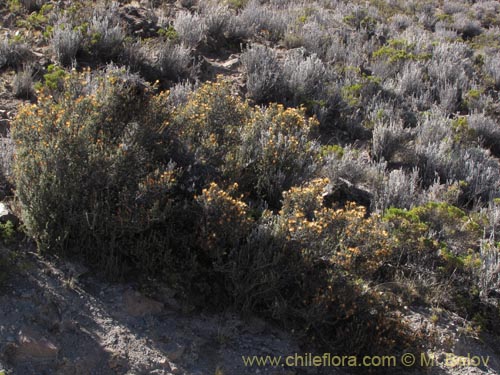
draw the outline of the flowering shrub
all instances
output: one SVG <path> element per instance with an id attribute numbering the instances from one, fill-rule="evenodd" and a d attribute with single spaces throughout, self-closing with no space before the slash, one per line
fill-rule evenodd
<path id="1" fill-rule="evenodd" d="M 366 218 L 366 211 L 364 207 L 349 203 L 345 208 L 337 209 L 325 207 L 323 201 L 323 193 L 329 181 L 328 179 L 317 179 L 302 187 L 295 187 L 284 193 L 283 205 L 280 214 L 280 223 L 287 234 L 287 238 L 293 243 L 301 247 L 300 251 L 313 257 L 323 259 L 346 272 L 366 277 L 373 274 L 377 269 L 390 255 L 392 250 L 389 241 L 388 233 L 383 229 L 380 219 L 376 214 Z"/>
<path id="2" fill-rule="evenodd" d="M 202 194 L 195 199 L 202 208 L 201 220 L 198 227 L 200 238 L 200 247 L 209 253 L 210 258 L 215 259 L 220 258 L 237 247 L 242 239 L 246 238 L 251 228 L 252 223 L 249 217 L 249 211 L 248 207 L 245 203 L 238 199 L 231 197 L 231 193 L 237 190 L 237 184 L 232 185 L 228 192 L 223 190 L 215 183 L 211 183 L 207 189 L 203 189 Z"/>
<path id="3" fill-rule="evenodd" d="M 172 126 L 178 133 L 188 152 L 192 154 L 198 162 L 218 168 L 222 168 L 229 152 L 239 144 L 239 129 L 247 120 L 250 110 L 249 106 L 238 97 L 231 95 L 231 85 L 229 81 L 221 80 L 216 82 L 207 82 L 193 93 L 185 105 L 179 107 L 175 113 Z"/>
<path id="4" fill-rule="evenodd" d="M 273 206 L 277 206 L 280 201 L 282 191 L 287 189 L 308 179 L 316 169 L 315 160 L 319 150 L 313 139 L 314 132 L 318 126 L 318 121 L 313 118 L 306 118 L 305 109 L 286 109 L 280 104 L 274 104 L 263 110 L 255 109 L 252 113 L 250 120 L 246 123 L 241 132 L 242 142 L 236 153 L 235 159 L 239 172 L 238 179 L 245 191 L 251 191 L 258 196 L 262 197 Z"/>
<path id="5" fill-rule="evenodd" d="M 12 127 L 12 136 L 17 146 L 14 170 L 17 194 L 21 203 L 24 223 L 42 251 L 81 255 L 100 264 L 113 273 L 133 258 L 139 265 L 154 264 L 155 254 L 146 252 L 135 259 L 138 250 L 153 222 L 165 221 L 164 212 L 168 206 L 168 191 L 172 188 L 174 171 L 166 155 L 168 144 L 161 139 L 158 127 L 167 115 L 161 109 L 166 99 L 164 95 L 152 96 L 147 85 L 119 70 L 108 69 L 107 77 L 89 72 L 67 75 L 64 79 L 64 92 L 57 95 L 46 88 L 39 91 L 39 103 L 22 107 Z"/>

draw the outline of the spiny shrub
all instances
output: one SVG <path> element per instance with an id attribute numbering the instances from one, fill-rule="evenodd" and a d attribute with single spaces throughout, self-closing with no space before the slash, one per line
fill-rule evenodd
<path id="1" fill-rule="evenodd" d="M 181 41 L 187 46 L 191 48 L 195 47 L 202 41 L 205 36 L 206 29 L 201 17 L 197 14 L 192 14 L 187 11 L 182 11 L 177 14 L 175 19 L 173 23 L 173 26 L 177 33 Z"/>
<path id="2" fill-rule="evenodd" d="M 0 42 L 0 68 L 7 66 L 16 68 L 22 66 L 22 64 L 28 62 L 31 56 L 30 48 L 25 44 L 21 42 L 16 41 L 3 38 Z"/>
<path id="3" fill-rule="evenodd" d="M 241 61 L 245 69 L 246 79 L 247 95 L 252 99 L 258 103 L 273 100 L 279 93 L 282 87 L 282 74 L 281 67 L 278 61 L 277 56 L 273 49 L 260 45 L 253 45 L 246 50 L 241 56 Z"/>
<path id="4" fill-rule="evenodd" d="M 104 13 L 96 12 L 91 21 L 88 30 L 88 36 L 90 39 L 88 47 L 92 55 L 106 62 L 116 59 L 123 50 L 123 43 L 126 35 L 123 28 L 118 21 L 118 16 L 115 15 L 116 10 L 110 8 L 109 13 Z"/>
<path id="5" fill-rule="evenodd" d="M 36 241 L 40 250 L 80 256 L 98 264 L 112 274 L 116 274 L 131 264 L 145 271 L 163 267 L 169 254 L 171 234 L 162 227 L 170 217 L 167 213 L 173 204 L 168 195 L 175 184 L 176 178 L 168 152 L 168 142 L 162 138 L 159 128 L 168 115 L 162 108 L 166 108 L 165 95 L 152 96 L 149 87 L 137 78 L 115 68 L 109 68 L 105 76 L 88 72 L 64 77 L 63 92 L 58 94 L 46 88 L 39 93 L 39 103 L 22 108 L 12 126 L 12 136 L 17 146 L 14 172 L 18 198 L 21 204 L 23 220 L 29 233 Z"/>
<path id="6" fill-rule="evenodd" d="M 60 23 L 54 27 L 51 41 L 52 47 L 60 64 L 67 66 L 72 63 L 81 47 L 83 36 L 79 29 L 72 28 L 70 24 L 66 23 Z"/>
<path id="7" fill-rule="evenodd" d="M 13 91 L 15 96 L 19 98 L 28 99 L 33 98 L 35 93 L 33 86 L 33 68 L 28 66 L 21 71 L 17 73 L 14 79 L 13 84 Z"/>
<path id="8" fill-rule="evenodd" d="M 160 45 L 157 53 L 157 57 L 154 65 L 161 75 L 167 79 L 173 81 L 181 81 L 182 79 L 189 78 L 190 69 L 192 64 L 191 50 L 182 44 L 176 44 L 170 41 L 166 41 Z"/>

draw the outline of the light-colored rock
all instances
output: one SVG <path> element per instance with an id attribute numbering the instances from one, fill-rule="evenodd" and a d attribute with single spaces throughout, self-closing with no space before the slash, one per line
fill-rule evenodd
<path id="1" fill-rule="evenodd" d="M 57 359 L 59 351 L 59 347 L 47 338 L 36 334 L 32 331 L 28 329 L 24 329 L 19 332 L 18 336 L 17 345 L 15 353 L 15 357 L 17 361 L 48 361 Z"/>
<path id="2" fill-rule="evenodd" d="M 125 310 L 128 314 L 135 317 L 139 317 L 144 316 L 150 314 L 156 314 L 160 313 L 163 309 L 163 304 L 160 302 L 144 296 L 136 291 L 129 290 L 125 294 L 123 298 Z"/>
<path id="3" fill-rule="evenodd" d="M 18 222 L 17 218 L 12 212 L 6 203 L 2 202 L 0 202 L 0 222 L 2 223 L 6 223 L 7 221 L 11 221 L 15 226 Z"/>

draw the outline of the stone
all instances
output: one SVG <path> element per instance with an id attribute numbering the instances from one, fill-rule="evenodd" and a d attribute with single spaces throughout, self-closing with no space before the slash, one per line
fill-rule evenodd
<path id="1" fill-rule="evenodd" d="M 172 361 L 178 361 L 183 355 L 185 351 L 185 347 L 181 346 L 178 346 L 178 347 L 166 353 L 167 357 Z"/>
<path id="2" fill-rule="evenodd" d="M 15 350 L 15 357 L 17 361 L 49 361 L 57 359 L 59 351 L 59 347 L 47 338 L 39 335 L 28 329 L 24 329 L 19 332 L 17 342 L 17 346 Z"/>
<path id="3" fill-rule="evenodd" d="M 8 135 L 10 131 L 10 122 L 12 122 L 8 119 L 0 119 L 0 135 L 3 137 L 9 136 Z"/>
<path id="4" fill-rule="evenodd" d="M 125 293 L 123 298 L 125 310 L 129 315 L 136 317 L 140 317 L 151 314 L 158 314 L 162 311 L 164 306 L 161 302 L 157 301 L 142 295 L 136 291 L 129 290 Z"/>
<path id="5" fill-rule="evenodd" d="M 0 223 L 7 223 L 5 222 L 10 221 L 15 225 L 17 225 L 19 221 L 18 219 L 12 212 L 6 203 L 2 202 L 0 202 Z"/>
<path id="6" fill-rule="evenodd" d="M 147 9 L 143 7 L 139 7 L 131 5 L 128 5 L 120 9 L 120 17 L 126 25 L 129 33 L 136 35 L 140 37 L 150 37 L 155 35 L 158 28 L 157 24 L 156 26 L 157 19 L 152 12 Z"/>

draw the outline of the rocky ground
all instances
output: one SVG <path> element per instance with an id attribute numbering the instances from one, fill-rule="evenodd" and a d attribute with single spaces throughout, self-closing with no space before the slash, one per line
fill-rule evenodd
<path id="1" fill-rule="evenodd" d="M 3 287 L 0 297 L 0 370 L 4 369 L 7 374 L 66 374 L 70 375 L 81 374 L 238 374 L 253 373 L 270 374 L 287 373 L 273 369 L 260 369 L 246 370 L 241 359 L 241 355 L 258 354 L 282 355 L 299 352 L 298 344 L 288 335 L 255 318 L 243 320 L 229 313 L 218 315 L 191 312 L 190 307 L 179 304 L 169 290 L 161 290 L 148 297 L 139 291 L 137 285 L 125 284 L 110 284 L 90 275 L 84 267 L 56 259 L 45 259 L 30 251 L 25 251 L 12 260 L 14 267 Z"/>
<path id="2" fill-rule="evenodd" d="M 0 370 L 7 374 L 31 375 L 48 374 L 66 375 L 149 374 L 229 375 L 234 374 L 292 374 L 347 373 L 347 370 L 311 368 L 288 369 L 280 367 L 245 367 L 242 360 L 243 355 L 263 355 L 284 356 L 303 352 L 298 342 L 288 334 L 254 317 L 245 319 L 230 313 L 213 314 L 196 311 L 179 301 L 174 292 L 165 288 L 147 292 L 144 287 L 134 284 L 109 283 L 92 274 L 84 266 L 55 258 L 46 258 L 28 250 L 12 252 L 3 247 L 2 256 L 9 259 L 10 266 L 0 293 Z M 402 319 L 409 320 L 415 331 L 433 339 L 438 344 L 426 352 L 436 358 L 435 366 L 412 371 L 416 374 L 500 374 L 500 356 L 498 342 L 491 342 L 487 336 L 480 337 L 468 328 L 468 322 L 456 316 L 424 309 L 410 310 Z M 487 366 L 468 366 L 461 361 L 469 355 L 489 357 Z M 452 352 L 454 361 L 445 362 Z M 400 373 L 412 373 L 403 369 Z"/>

